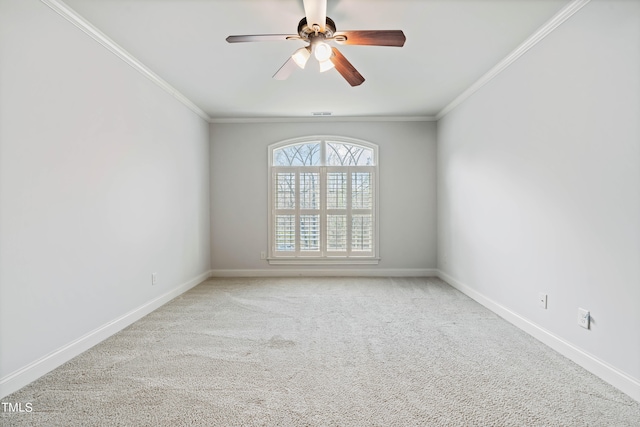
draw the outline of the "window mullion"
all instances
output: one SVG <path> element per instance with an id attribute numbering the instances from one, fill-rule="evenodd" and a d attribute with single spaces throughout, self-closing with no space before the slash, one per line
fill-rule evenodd
<path id="1" fill-rule="evenodd" d="M 347 167 L 346 166 L 347 184 L 346 217 L 347 217 L 347 256 L 350 256 L 352 251 L 352 185 L 351 168 Z"/>
<path id="2" fill-rule="evenodd" d="M 326 256 L 327 248 L 327 212 L 326 189 L 326 167 L 321 166 L 319 171 L 320 191 L 320 226 L 321 238 L 320 251 L 322 257 Z M 325 146 L 321 143 L 321 147 Z"/>
<path id="3" fill-rule="evenodd" d="M 326 179 L 327 175 L 326 166 L 326 140 L 322 139 L 320 142 L 320 208 L 321 234 L 321 241 L 320 250 L 322 258 L 326 256 L 327 244 L 327 190 Z"/>
<path id="4" fill-rule="evenodd" d="M 300 209 L 300 168 L 295 168 L 295 190 L 294 201 L 295 223 L 295 252 L 296 256 L 299 256 L 301 252 L 300 242 L 301 238 L 301 232 L 300 228 L 301 224 Z"/>
<path id="5" fill-rule="evenodd" d="M 320 166 L 325 166 L 327 165 L 326 160 L 326 140 L 321 140 L 320 143 Z"/>

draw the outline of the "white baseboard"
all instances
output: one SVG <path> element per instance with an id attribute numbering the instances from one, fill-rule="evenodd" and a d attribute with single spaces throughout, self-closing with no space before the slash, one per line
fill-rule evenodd
<path id="1" fill-rule="evenodd" d="M 296 277 L 300 276 L 315 277 L 343 277 L 348 276 L 353 277 L 355 276 L 362 277 L 437 277 L 438 269 L 379 269 L 375 268 L 367 269 L 300 269 L 281 268 L 283 269 L 215 269 L 211 271 L 211 277 Z"/>
<path id="2" fill-rule="evenodd" d="M 0 399 L 16 391 L 68 361 L 140 319 L 210 277 L 211 272 L 207 271 L 178 286 L 162 295 L 88 333 L 14 372 L 0 379 Z"/>
<path id="3" fill-rule="evenodd" d="M 543 343 L 620 390 L 640 403 L 640 380 L 633 377 L 621 371 L 556 335 L 485 296 L 441 270 L 437 270 L 437 276 L 455 288 Z"/>
<path id="4" fill-rule="evenodd" d="M 73 358 L 155 310 L 210 277 L 254 277 L 317 276 L 422 277 L 437 276 L 452 286 L 569 359 L 616 387 L 634 399 L 640 402 L 640 381 L 621 371 L 559 337 L 467 286 L 441 270 L 435 269 L 348 269 L 314 270 L 271 269 L 267 270 L 213 270 L 203 273 L 120 317 L 88 333 L 53 352 L 0 379 L 0 399 L 14 392 Z"/>

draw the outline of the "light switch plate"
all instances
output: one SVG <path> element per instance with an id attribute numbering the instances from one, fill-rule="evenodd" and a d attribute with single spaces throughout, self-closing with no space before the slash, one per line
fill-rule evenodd
<path id="1" fill-rule="evenodd" d="M 578 310 L 578 325 L 586 329 L 590 329 L 590 312 L 587 310 L 580 308 Z"/>

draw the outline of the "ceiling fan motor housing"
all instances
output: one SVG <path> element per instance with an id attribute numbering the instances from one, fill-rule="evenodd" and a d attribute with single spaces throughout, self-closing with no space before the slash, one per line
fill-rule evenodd
<path id="1" fill-rule="evenodd" d="M 316 30 L 312 27 L 308 26 L 306 16 L 300 20 L 298 27 L 298 33 L 302 39 L 308 40 L 310 35 L 316 35 Z M 331 18 L 327 17 L 326 18 L 325 28 L 324 32 L 320 31 L 318 32 L 324 34 L 325 38 L 331 38 L 336 31 L 336 27 L 334 22 Z"/>

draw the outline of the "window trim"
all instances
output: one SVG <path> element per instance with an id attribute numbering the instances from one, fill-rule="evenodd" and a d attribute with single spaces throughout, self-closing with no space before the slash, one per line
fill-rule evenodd
<path id="1" fill-rule="evenodd" d="M 379 150 L 376 144 L 363 140 L 341 136 L 331 135 L 312 135 L 308 136 L 289 139 L 270 144 L 268 148 L 268 248 L 267 262 L 272 265 L 371 265 L 378 264 L 380 260 L 379 251 Z M 372 210 L 373 220 L 373 246 L 371 255 L 354 255 L 296 256 L 279 256 L 275 254 L 275 228 L 274 224 L 276 207 L 274 202 L 274 168 L 290 168 L 294 169 L 305 168 L 305 166 L 273 166 L 274 152 L 279 149 L 287 146 L 315 142 L 319 142 L 321 146 L 320 166 L 308 166 L 312 168 L 327 170 L 334 167 L 325 165 L 325 147 L 328 142 L 333 142 L 356 145 L 372 150 L 375 161 L 374 165 L 362 166 L 373 170 L 373 191 L 373 206 Z"/>

